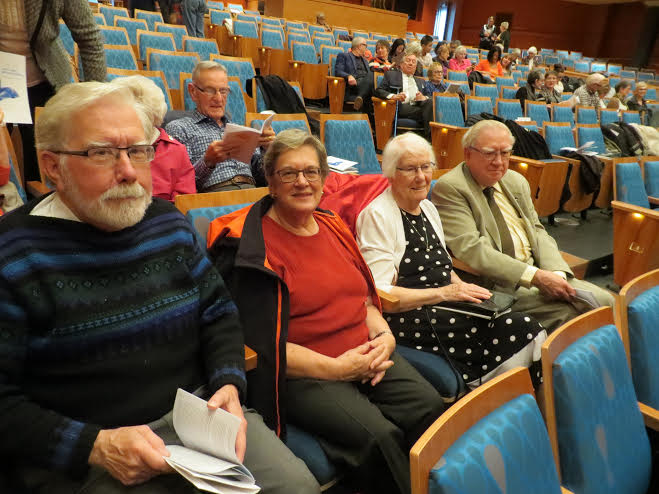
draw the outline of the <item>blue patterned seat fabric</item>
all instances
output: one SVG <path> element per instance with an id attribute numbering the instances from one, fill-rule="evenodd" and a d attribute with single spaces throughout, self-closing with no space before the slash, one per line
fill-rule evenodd
<path id="1" fill-rule="evenodd" d="M 111 8 L 104 6 L 100 6 L 99 11 L 104 17 L 106 22 L 104 23 L 108 26 L 114 26 L 114 19 L 116 16 L 125 17 L 129 17 L 127 10 L 123 9 Z"/>
<path id="2" fill-rule="evenodd" d="M 180 83 L 180 73 L 192 73 L 198 61 L 196 56 L 184 56 L 181 54 L 171 54 L 151 53 L 148 64 L 149 70 L 156 71 L 162 71 L 167 81 L 167 85 L 172 89 L 179 89 Z"/>
<path id="3" fill-rule="evenodd" d="M 598 124 L 597 111 L 593 108 L 577 108 L 577 116 L 576 120 L 580 123 L 585 124 Z"/>
<path id="4" fill-rule="evenodd" d="M 323 26 L 311 25 L 308 26 L 308 31 L 310 35 L 312 37 L 317 34 L 325 34 L 326 32 Z M 333 37 L 331 33 L 327 33 L 328 35 Z"/>
<path id="5" fill-rule="evenodd" d="M 515 99 L 516 95 L 518 89 L 514 87 L 508 87 L 506 86 L 502 88 L 501 97 L 503 99 Z"/>
<path id="6" fill-rule="evenodd" d="M 467 116 L 474 114 L 479 114 L 485 112 L 489 113 L 493 113 L 493 106 L 490 101 L 479 100 L 473 99 L 468 99 L 466 103 L 467 111 Z"/>
<path id="7" fill-rule="evenodd" d="M 146 21 L 140 19 L 122 18 L 116 18 L 116 27 L 123 27 L 127 31 L 130 42 L 133 45 L 137 45 L 137 34 L 136 32 L 138 29 L 147 30 L 148 28 Z"/>
<path id="8" fill-rule="evenodd" d="M 238 210 L 251 204 L 252 203 L 246 203 L 242 204 L 210 207 L 198 208 L 189 210 L 186 214 L 186 218 L 194 227 L 197 240 L 205 252 L 206 248 L 206 240 L 210 222 L 219 217 Z"/>
<path id="9" fill-rule="evenodd" d="M 502 87 L 513 87 L 515 83 L 514 77 L 510 76 L 512 77 L 498 77 L 496 81 L 497 89 L 500 91 Z"/>
<path id="10" fill-rule="evenodd" d="M 646 161 L 644 164 L 644 180 L 647 193 L 648 196 L 658 198 L 659 196 L 659 161 Z"/>
<path id="11" fill-rule="evenodd" d="M 563 485 L 572 492 L 583 494 L 647 493 L 651 471 L 650 447 L 642 416 L 639 409 L 623 345 L 615 325 L 606 325 L 584 336 L 564 350 L 555 360 L 552 371 L 553 378 L 560 463 Z"/>
<path id="12" fill-rule="evenodd" d="M 237 12 L 243 12 L 244 10 L 243 6 L 242 4 L 228 3 L 227 5 L 227 9 Z"/>
<path id="13" fill-rule="evenodd" d="M 227 60 L 216 60 L 226 67 L 229 76 L 236 77 L 240 79 L 243 90 L 247 90 L 247 80 L 253 78 L 255 75 L 255 71 L 253 66 L 249 61 Z"/>
<path id="14" fill-rule="evenodd" d="M 174 41 L 170 37 L 166 37 L 155 33 L 141 33 L 139 40 L 139 55 L 141 60 L 146 60 L 147 49 L 150 48 L 174 52 L 176 49 Z"/>
<path id="15" fill-rule="evenodd" d="M 602 109 L 600 112 L 600 124 L 605 125 L 619 121 L 619 116 L 617 110 L 608 110 Z"/>
<path id="16" fill-rule="evenodd" d="M 538 126 L 542 127 L 545 121 L 550 121 L 549 114 L 547 110 L 546 105 L 541 105 L 529 104 L 527 107 L 527 117 L 531 118 L 532 121 L 535 121 Z"/>
<path id="17" fill-rule="evenodd" d="M 546 429 L 535 399 L 527 393 L 514 399 L 490 413 L 474 425 L 449 448 L 431 471 L 429 478 L 429 494 L 560 494 L 561 490 Z"/>
<path id="18" fill-rule="evenodd" d="M 659 351 L 659 332 L 655 329 L 659 328 L 659 286 L 655 286 L 641 294 L 628 305 L 628 313 L 630 350 L 633 381 L 637 396 L 639 401 L 654 408 L 659 410 L 659 362 L 657 358 Z"/>
<path id="19" fill-rule="evenodd" d="M 121 45 L 130 46 L 130 41 L 128 37 L 127 32 L 124 30 L 111 29 L 107 27 L 99 26 L 99 29 L 104 39 L 104 44 Z"/>
<path id="20" fill-rule="evenodd" d="M 436 95 L 434 98 L 435 108 L 435 121 L 441 123 L 461 127 L 465 125 L 459 98 Z"/>
<path id="21" fill-rule="evenodd" d="M 234 34 L 242 36 L 248 38 L 258 39 L 258 35 L 257 28 L 255 23 L 251 21 L 236 20 L 233 24 Z"/>
<path id="22" fill-rule="evenodd" d="M 515 120 L 523 116 L 521 105 L 519 100 L 511 101 L 512 102 L 499 100 L 497 103 L 497 115 L 503 118 L 510 120 Z"/>
<path id="23" fill-rule="evenodd" d="M 104 49 L 106 64 L 107 68 L 113 68 L 131 70 L 138 70 L 137 64 L 132 53 L 132 48 L 127 48 L 126 50 L 116 49 L 112 49 L 105 47 Z"/>
<path id="24" fill-rule="evenodd" d="M 364 120 L 329 120 L 325 122 L 324 142 L 328 155 L 337 157 L 356 162 L 358 163 L 357 167 L 359 174 L 381 174 L 381 169 L 377 159 L 370 127 L 368 121 Z"/>
<path id="25" fill-rule="evenodd" d="M 553 122 L 566 122 L 570 123 L 571 127 L 574 127 L 575 122 L 574 121 L 574 115 L 571 108 L 568 106 L 561 106 L 556 105 L 552 106 L 553 110 Z"/>
<path id="26" fill-rule="evenodd" d="M 59 37 L 66 51 L 70 56 L 74 56 L 74 51 L 75 51 L 74 47 L 75 43 L 73 39 L 70 31 L 68 27 L 63 23 L 59 23 Z"/>
<path id="27" fill-rule="evenodd" d="M 578 137 L 578 142 L 582 145 L 588 142 L 593 142 L 593 145 L 589 149 L 589 151 L 593 151 L 599 154 L 606 154 L 606 149 L 601 129 L 600 127 L 594 127 L 590 128 L 586 127 L 577 127 Z"/>
<path id="28" fill-rule="evenodd" d="M 210 9 L 224 10 L 224 3 L 222 2 L 214 1 L 211 0 L 207 1 L 207 7 Z"/>
<path id="29" fill-rule="evenodd" d="M 628 123 L 628 124 L 635 123 L 641 125 L 640 114 L 639 112 L 623 112 L 622 115 L 622 121 Z"/>
<path id="30" fill-rule="evenodd" d="M 308 37 L 303 34 L 295 33 L 290 33 L 289 31 L 288 40 L 288 47 L 290 51 L 292 48 L 292 43 L 297 42 L 305 43 L 309 41 Z"/>
<path id="31" fill-rule="evenodd" d="M 494 105 L 498 97 L 499 91 L 496 85 L 492 84 L 486 85 L 474 85 L 474 96 L 484 97 L 488 97 L 492 100 L 492 105 Z"/>
<path id="32" fill-rule="evenodd" d="M 231 14 L 228 12 L 221 11 L 217 10 L 210 10 L 210 14 L 211 24 L 218 25 L 222 25 L 224 20 L 229 19 L 231 19 Z"/>
<path id="33" fill-rule="evenodd" d="M 228 83 L 231 90 L 227 101 L 226 110 L 231 122 L 241 125 L 245 125 L 245 119 L 247 110 L 242 90 L 239 82 L 230 80 Z"/>
<path id="34" fill-rule="evenodd" d="M 586 61 L 577 61 L 579 62 L 575 62 L 575 70 L 578 72 L 588 73 L 590 68 L 590 63 Z"/>
<path id="35" fill-rule="evenodd" d="M 260 113 L 269 109 L 266 107 L 266 103 L 262 92 L 260 87 L 257 83 L 256 86 L 256 102 L 257 112 Z"/>
<path id="36" fill-rule="evenodd" d="M 448 80 L 451 81 L 466 81 L 468 80 L 466 72 L 449 70 L 448 73 Z"/>
<path id="37" fill-rule="evenodd" d="M 98 25 L 106 25 L 106 20 L 103 14 L 97 13 L 95 13 L 94 16 L 95 23 Z"/>
<path id="38" fill-rule="evenodd" d="M 183 26 L 159 25 L 157 31 L 158 32 L 170 33 L 173 35 L 176 47 L 177 50 L 181 51 L 183 48 L 183 37 L 188 35 L 187 29 Z"/>
<path id="39" fill-rule="evenodd" d="M 288 28 L 301 29 L 305 29 L 304 26 L 305 25 L 301 22 L 287 21 L 286 26 Z"/>
<path id="40" fill-rule="evenodd" d="M 329 64 L 331 55 L 338 55 L 338 53 L 342 53 L 343 49 L 339 47 L 333 46 L 324 46 L 321 50 L 321 63 L 325 64 Z"/>
<path id="41" fill-rule="evenodd" d="M 302 130 L 306 132 L 309 132 L 308 126 L 306 121 L 300 120 L 272 120 L 272 127 L 275 133 L 278 134 L 283 131 L 294 128 Z M 264 120 L 258 119 L 260 120 L 252 120 L 251 125 L 254 128 L 260 128 L 263 124 Z"/>
<path id="42" fill-rule="evenodd" d="M 597 62 L 593 62 L 591 65 L 591 72 L 606 72 L 607 68 L 607 67 L 606 63 Z"/>
<path id="43" fill-rule="evenodd" d="M 554 155 L 560 154 L 560 149 L 564 147 L 575 147 L 574 137 L 573 136 L 572 131 L 569 127 L 561 126 L 549 126 L 551 125 L 545 127 L 545 140 L 550 152 Z"/>
<path id="44" fill-rule="evenodd" d="M 620 75 L 622 78 L 631 79 L 636 79 L 636 72 L 631 70 L 621 70 Z"/>
<path id="45" fill-rule="evenodd" d="M 323 46 L 333 47 L 333 42 L 331 38 L 331 36 L 319 36 L 317 35 L 313 37 L 312 41 L 315 49 L 317 53 L 320 53 Z"/>
<path id="46" fill-rule="evenodd" d="M 657 98 L 657 90 L 655 87 L 651 87 L 647 89 L 645 100 L 656 100 Z"/>
<path id="47" fill-rule="evenodd" d="M 260 16 L 257 16 L 252 14 L 244 13 L 240 13 L 242 14 L 237 14 L 236 19 L 240 21 L 244 21 L 251 22 L 255 24 L 259 22 L 259 20 Z"/>
<path id="48" fill-rule="evenodd" d="M 615 167 L 616 181 L 616 200 L 646 208 L 650 207 L 639 164 L 637 163 L 616 163 Z"/>
<path id="49" fill-rule="evenodd" d="M 395 350 L 412 365 L 438 392 L 444 399 L 452 401 L 467 388 L 463 380 L 459 374 L 454 373 L 449 363 L 441 356 L 418 350 L 408 347 L 402 345 L 398 345 Z M 434 185 L 431 181 L 431 192 Z"/>
<path id="50" fill-rule="evenodd" d="M 162 23 L 163 21 L 162 15 L 160 13 L 152 12 L 153 13 L 147 12 L 136 12 L 135 18 L 139 19 L 143 19 L 146 21 L 150 31 L 155 31 L 155 24 L 159 22 Z"/>
<path id="51" fill-rule="evenodd" d="M 614 64 L 609 64 L 607 68 L 608 68 L 609 75 L 610 74 L 614 74 L 619 75 L 621 70 L 621 69 L 620 65 Z"/>
<path id="52" fill-rule="evenodd" d="M 303 62 L 307 64 L 318 64 L 318 59 L 315 48 L 312 44 L 308 43 L 303 43 L 295 42 L 292 46 L 292 60 Z"/>
<path id="53" fill-rule="evenodd" d="M 210 54 L 219 54 L 217 43 L 216 43 L 211 40 L 206 40 L 195 38 L 191 38 L 186 40 L 185 47 L 185 51 L 188 52 L 197 53 L 202 61 L 206 61 L 210 60 Z"/>
<path id="54" fill-rule="evenodd" d="M 341 36 L 348 36 L 349 34 L 348 30 L 344 29 L 334 29 L 333 33 L 334 33 L 335 38 L 337 39 Z"/>
<path id="55" fill-rule="evenodd" d="M 261 32 L 262 38 L 262 46 L 280 50 L 284 50 L 284 45 L 282 32 L 277 30 L 267 29 L 264 27 Z"/>

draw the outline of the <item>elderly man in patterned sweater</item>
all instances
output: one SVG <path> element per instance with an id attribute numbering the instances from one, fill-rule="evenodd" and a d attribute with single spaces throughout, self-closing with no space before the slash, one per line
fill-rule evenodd
<path id="1" fill-rule="evenodd" d="M 263 492 L 284 493 L 294 484 L 297 492 L 319 493 L 318 484 L 306 468 L 264 424 L 258 415 L 241 407 L 240 398 L 245 389 L 243 340 L 237 312 L 222 280 L 203 252 L 185 218 L 168 202 L 151 198 L 150 162 L 155 152 L 145 137 L 154 130 L 129 91 L 113 85 L 91 82 L 65 86 L 48 102 L 36 126 L 37 145 L 43 168 L 56 186 L 57 191 L 5 215 L 0 223 L 0 357 L 0 456 L 18 482 L 31 492 L 161 494 L 199 492 L 168 467 L 166 444 L 180 443 L 171 425 L 171 410 L 178 387 L 207 397 L 209 409 L 222 408 L 242 419 L 235 447 L 237 455 L 253 473 Z"/>

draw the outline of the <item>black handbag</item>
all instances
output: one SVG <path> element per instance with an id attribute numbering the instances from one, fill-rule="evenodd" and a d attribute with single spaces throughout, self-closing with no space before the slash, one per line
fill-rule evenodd
<path id="1" fill-rule="evenodd" d="M 515 296 L 506 293 L 493 291 L 490 298 L 479 303 L 463 301 L 450 301 L 442 302 L 434 306 L 434 308 L 445 311 L 460 313 L 464 315 L 481 318 L 488 320 L 493 320 L 501 316 L 510 312 L 515 301 Z"/>

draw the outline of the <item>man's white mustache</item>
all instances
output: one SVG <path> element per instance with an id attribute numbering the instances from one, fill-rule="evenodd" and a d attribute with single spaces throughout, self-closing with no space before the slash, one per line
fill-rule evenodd
<path id="1" fill-rule="evenodd" d="M 146 195 L 146 191 L 139 183 L 135 182 L 132 184 L 123 184 L 117 185 L 103 193 L 100 199 L 103 200 L 114 199 L 133 198 L 137 199 L 142 197 Z"/>

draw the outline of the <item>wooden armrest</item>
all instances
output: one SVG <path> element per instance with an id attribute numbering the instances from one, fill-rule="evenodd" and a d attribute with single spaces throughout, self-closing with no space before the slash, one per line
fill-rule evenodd
<path id="1" fill-rule="evenodd" d="M 572 491 L 569 490 L 561 486 L 561 493 L 564 494 L 573 494 Z"/>
<path id="2" fill-rule="evenodd" d="M 382 306 L 384 312 L 398 312 L 400 307 L 400 300 L 396 297 L 382 290 L 377 289 L 377 293 L 380 299 Z"/>
<path id="3" fill-rule="evenodd" d="M 51 192 L 52 189 L 45 184 L 39 181 L 28 181 L 26 185 L 27 190 L 31 195 L 35 197 L 39 197 L 48 193 Z"/>
<path id="4" fill-rule="evenodd" d="M 244 346 L 245 356 L 245 370 L 248 371 L 253 370 L 257 365 L 257 356 L 256 352 L 246 345 Z"/>
<path id="5" fill-rule="evenodd" d="M 456 269 L 469 273 L 476 276 L 480 276 L 479 272 L 472 268 L 464 262 L 452 256 L 452 260 L 453 268 Z"/>
<path id="6" fill-rule="evenodd" d="M 570 164 L 580 164 L 580 161 L 575 159 L 573 159 L 558 155 L 552 155 L 553 160 L 554 159 L 563 160 Z"/>
<path id="7" fill-rule="evenodd" d="M 648 200 L 651 205 L 659 205 L 659 197 L 656 197 L 648 196 Z"/>
<path id="8" fill-rule="evenodd" d="M 374 107 L 376 104 L 380 104 L 384 103 L 388 105 L 395 105 L 395 101 L 386 99 L 383 99 L 378 97 L 372 96 L 372 99 L 371 97 Z"/>
<path id="9" fill-rule="evenodd" d="M 641 207 L 631 204 L 619 201 L 612 201 L 611 206 L 615 209 L 626 212 L 631 213 L 635 213 L 646 216 L 659 221 L 659 211 Z"/>
<path id="10" fill-rule="evenodd" d="M 291 66 L 295 68 L 304 66 L 305 64 L 305 62 L 293 60 L 289 60 L 289 66 Z"/>
<path id="11" fill-rule="evenodd" d="M 643 416 L 645 425 L 655 431 L 659 431 L 659 411 L 649 406 L 639 402 L 638 404 L 640 409 Z"/>
<path id="12" fill-rule="evenodd" d="M 440 129 L 446 129 L 452 131 L 456 131 L 465 132 L 469 129 L 462 127 L 460 127 L 442 123 L 434 122 L 430 122 L 430 128 L 434 127 Z"/>

